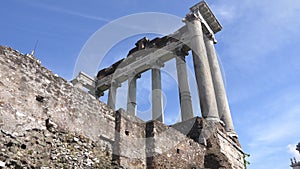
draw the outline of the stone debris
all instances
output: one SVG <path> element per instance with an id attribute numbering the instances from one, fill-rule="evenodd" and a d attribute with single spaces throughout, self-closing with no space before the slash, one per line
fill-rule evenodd
<path id="1" fill-rule="evenodd" d="M 0 167 L 15 168 L 32 168 L 36 169 L 41 168 L 88 168 L 100 168 L 103 166 L 112 167 L 110 163 L 110 158 L 106 159 L 99 155 L 105 152 L 98 148 L 102 146 L 87 138 L 81 136 L 80 138 L 77 134 L 63 132 L 59 131 L 54 132 L 52 131 L 44 130 L 38 131 L 33 130 L 25 132 L 23 137 L 13 137 L 10 135 L 3 132 L 0 133 L 1 142 L 0 147 Z"/>

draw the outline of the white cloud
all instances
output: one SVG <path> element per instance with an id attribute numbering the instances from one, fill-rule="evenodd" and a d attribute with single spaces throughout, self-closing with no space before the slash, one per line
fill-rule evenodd
<path id="1" fill-rule="evenodd" d="M 47 9 L 45 10 L 50 10 L 63 13 L 75 16 L 82 17 L 88 19 L 101 21 L 105 22 L 109 22 L 110 21 L 109 19 L 97 16 L 95 16 L 79 12 L 72 11 L 67 9 L 59 8 L 60 7 L 46 5 L 42 3 L 31 3 L 30 5 L 34 6 L 38 8 Z"/>
<path id="2" fill-rule="evenodd" d="M 298 144 L 290 144 L 287 146 L 288 152 L 288 154 L 289 152 L 292 157 L 291 158 L 295 157 L 297 160 L 300 160 L 300 155 L 298 151 L 296 149 L 296 145 Z"/>
<path id="3" fill-rule="evenodd" d="M 292 141 L 297 141 L 299 134 L 298 128 L 300 128 L 299 119 L 300 106 L 297 104 L 300 100 L 299 94 L 295 93 L 293 89 L 288 89 L 280 93 L 280 92 L 275 95 L 270 97 L 269 99 L 261 100 L 262 103 L 256 105 L 248 110 L 243 117 L 244 119 L 238 119 L 243 122 L 238 126 L 243 132 L 242 139 L 248 140 L 242 144 L 247 152 L 251 154 L 250 162 L 251 162 L 250 168 L 260 169 L 274 167 L 274 161 L 279 161 L 283 162 L 275 166 L 278 168 L 284 164 L 289 165 L 289 159 L 291 156 L 299 157 L 292 148 L 296 149 L 294 144 L 287 146 Z M 290 148 L 289 152 L 286 148 Z"/>
<path id="4" fill-rule="evenodd" d="M 257 113 L 258 114 L 253 114 L 252 118 L 256 119 L 256 125 L 249 129 L 252 136 L 253 134 L 254 142 L 266 142 L 271 143 L 275 141 L 279 141 L 283 139 L 289 138 L 289 136 L 297 135 L 300 124 L 299 125 L 298 120 L 300 109 L 300 105 L 296 104 L 300 102 L 300 96 L 292 90 L 286 90 L 269 99 L 264 100 L 262 104 L 258 105 L 257 104 L 258 108 L 254 108 L 249 111 L 253 112 L 254 111 L 263 112 L 263 114 Z"/>
<path id="5" fill-rule="evenodd" d="M 235 6 L 228 4 L 219 4 L 217 5 L 213 5 L 211 6 L 212 10 L 219 21 L 223 24 L 225 24 L 234 20 L 237 15 L 236 10 L 236 6 Z"/>
<path id="6" fill-rule="evenodd" d="M 297 35 L 299 37 L 298 29 L 300 25 L 300 21 L 298 18 L 298 12 L 300 8 L 300 3 L 292 0 L 282 1 L 277 0 L 271 3 L 265 0 L 263 1 L 247 1 L 243 3 L 239 1 L 231 1 L 230 6 L 226 6 L 222 4 L 217 6 L 216 9 L 222 15 L 226 16 L 226 11 L 232 12 L 232 15 L 230 25 L 226 25 L 220 38 L 224 46 L 227 46 L 222 54 L 226 54 L 232 60 L 230 60 L 237 68 L 252 70 L 262 65 L 259 63 L 264 63 L 264 59 L 269 60 L 274 56 L 267 55 L 276 50 L 281 49 L 292 39 L 296 39 Z"/>
<path id="7" fill-rule="evenodd" d="M 109 19 L 97 16 L 94 16 L 78 12 L 71 11 L 64 9 L 58 8 L 54 8 L 53 6 L 53 10 L 54 10 L 66 13 L 67 14 L 68 14 L 81 17 L 88 19 L 96 20 L 105 22 L 109 22 L 110 21 Z"/>

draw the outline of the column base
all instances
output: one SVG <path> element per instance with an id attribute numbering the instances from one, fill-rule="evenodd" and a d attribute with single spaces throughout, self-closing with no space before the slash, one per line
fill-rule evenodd
<path id="1" fill-rule="evenodd" d="M 219 118 L 215 117 L 206 117 L 205 120 L 210 121 L 212 121 L 220 123 L 223 125 L 224 124 Z"/>

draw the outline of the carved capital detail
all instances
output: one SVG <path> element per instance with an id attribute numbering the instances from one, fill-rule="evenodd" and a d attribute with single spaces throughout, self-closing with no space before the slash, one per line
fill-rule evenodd
<path id="1" fill-rule="evenodd" d="M 115 80 L 111 80 L 111 86 L 116 87 L 121 87 L 121 83 L 120 83 Z"/>
<path id="2" fill-rule="evenodd" d="M 129 80 L 131 78 L 137 78 L 135 79 L 141 78 L 141 73 L 137 73 L 137 71 L 135 71 L 131 72 L 128 76 Z"/>
<path id="3" fill-rule="evenodd" d="M 217 43 L 217 39 L 216 41 L 214 34 L 208 33 L 207 33 L 205 37 L 206 38 L 210 40 L 215 44 Z"/>
<path id="4" fill-rule="evenodd" d="M 176 48 L 174 51 L 174 54 L 178 56 L 179 57 L 184 57 L 188 55 L 189 53 L 187 52 L 191 49 L 187 46 L 185 44 L 184 46 Z"/>
<path id="5" fill-rule="evenodd" d="M 201 22 L 201 18 L 194 13 L 190 13 L 188 14 L 187 14 L 185 18 L 184 17 L 183 22 L 190 22 L 196 20 L 200 20 Z"/>
<path id="6" fill-rule="evenodd" d="M 157 60 L 157 61 L 151 64 L 151 68 L 154 69 L 159 69 L 163 67 L 164 67 L 164 63 L 163 63 L 159 60 Z"/>

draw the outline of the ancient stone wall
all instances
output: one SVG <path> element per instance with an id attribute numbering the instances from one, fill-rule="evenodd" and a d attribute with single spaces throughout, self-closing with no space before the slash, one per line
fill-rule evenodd
<path id="1" fill-rule="evenodd" d="M 46 158 L 40 158 L 41 161 L 51 159 L 51 149 L 47 149 L 47 144 L 41 140 L 37 141 L 43 145 L 36 147 L 30 143 L 32 137 L 43 139 L 43 133 L 47 131 L 46 121 L 51 122 L 50 124 L 59 132 L 76 134 L 89 139 L 97 143 L 102 153 L 97 153 L 97 156 L 104 159 L 112 157 L 112 146 L 115 136 L 114 130 L 115 124 L 114 111 L 104 104 L 94 98 L 90 95 L 73 87 L 63 79 L 54 74 L 42 66 L 38 60 L 29 55 L 25 56 L 10 48 L 0 47 L 0 125 L 1 133 L 20 143 L 17 145 L 26 145 L 26 151 L 32 151 L 32 154 L 40 153 Z M 2 153 L 0 161 L 5 161 L 12 158 L 9 153 L 18 154 L 18 151 L 11 152 L 8 146 L 1 148 Z M 56 138 L 49 137 L 50 141 L 52 139 L 52 145 L 56 145 Z M 0 145 L 7 144 L 12 145 L 5 138 Z M 64 135 L 59 139 L 69 140 Z M 24 141 L 25 138 L 29 138 L 29 142 Z M 60 142 L 63 144 L 68 144 L 65 142 Z M 93 150 L 88 148 L 88 152 Z M 34 161 L 38 161 L 38 156 Z M 42 163 L 37 164 L 39 167 Z M 76 150 L 81 152 L 82 150 Z"/>
<path id="2" fill-rule="evenodd" d="M 171 127 L 166 126 L 160 122 L 156 121 L 152 121 L 147 123 L 147 130 L 149 133 L 149 141 L 147 142 L 152 142 L 152 144 L 147 144 L 147 149 L 148 159 L 147 163 L 149 168 L 158 168 L 162 169 L 167 168 L 195 168 L 199 169 L 204 168 L 205 146 L 199 144 L 186 136 L 175 129 Z"/>
<path id="3" fill-rule="evenodd" d="M 55 130 L 49 128 L 49 130 L 30 129 L 22 132 L 22 136 L 14 136 L 1 130 L 0 137 L 0 168 L 5 166 L 8 168 L 57 168 L 100 168 L 104 166 L 113 167 L 111 164 L 111 157 L 104 155 L 109 152 L 104 150 L 101 143 L 89 139 L 84 136 L 65 131 Z"/>
<path id="4" fill-rule="evenodd" d="M 220 145 L 219 149 L 221 153 L 222 153 L 227 157 L 229 162 L 234 169 L 244 169 L 244 155 L 242 150 L 238 144 L 229 138 L 222 132 L 219 129 L 217 132 L 218 141 L 217 145 Z"/>
<path id="5" fill-rule="evenodd" d="M 114 160 L 117 160 L 119 165 L 120 165 L 126 168 L 146 168 L 146 156 L 145 149 L 146 145 L 145 138 L 145 122 L 127 113 L 123 110 L 122 109 L 116 112 L 116 137 L 114 147 L 115 148 L 114 152 L 115 156 Z"/>
<path id="6" fill-rule="evenodd" d="M 208 126 L 214 125 L 198 117 L 170 127 L 156 121 L 151 121 L 146 123 L 122 110 L 115 112 L 108 106 L 86 93 L 74 87 L 42 66 L 39 60 L 30 55 L 23 55 L 13 49 L 5 47 L 0 47 L 0 167 L 17 168 L 121 168 L 231 168 L 243 169 L 242 152 L 237 141 L 227 135 L 223 126 L 219 124 L 211 130 Z M 212 136 L 205 140 L 207 133 Z"/>
<path id="7" fill-rule="evenodd" d="M 228 136 L 226 132 L 222 123 L 213 123 L 209 121 L 206 121 L 202 118 L 196 117 L 191 119 L 174 125 L 173 128 L 174 128 L 183 133 L 196 142 L 200 144 L 205 145 L 206 150 L 205 155 L 204 164 L 205 168 L 217 169 L 222 168 L 243 169 L 245 168 L 244 163 L 244 154 L 241 148 L 237 138 Z"/>

